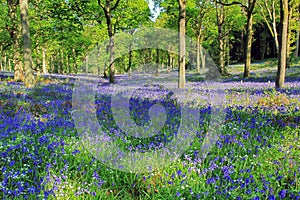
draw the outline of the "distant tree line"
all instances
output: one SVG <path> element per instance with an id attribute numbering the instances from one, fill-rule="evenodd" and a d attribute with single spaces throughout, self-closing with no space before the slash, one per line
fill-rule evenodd
<path id="1" fill-rule="evenodd" d="M 27 87 L 34 86 L 34 79 L 33 72 L 44 73 L 74 74 L 78 73 L 95 74 L 109 78 L 110 83 L 114 83 L 114 77 L 116 73 L 129 73 L 140 65 L 146 63 L 161 63 L 161 69 L 168 71 L 179 68 L 179 87 L 184 87 L 185 79 L 185 70 L 194 70 L 198 73 L 206 67 L 206 57 L 204 52 L 205 48 L 215 61 L 221 74 L 227 76 L 227 65 L 239 62 L 244 62 L 244 78 L 250 78 L 251 62 L 255 59 L 278 58 L 278 73 L 276 79 L 276 87 L 280 88 L 284 86 L 285 69 L 289 67 L 291 57 L 299 57 L 299 31 L 300 23 L 299 10 L 300 0 L 191 0 L 154 0 L 155 6 L 161 11 L 156 21 L 151 21 L 152 15 L 146 0 L 65 0 L 7 0 L 0 3 L 0 70 L 14 71 L 14 77 L 16 81 L 24 81 Z M 114 57 L 114 43 L 113 36 L 117 33 L 127 30 L 133 30 L 142 27 L 160 27 L 179 31 L 182 35 L 186 35 L 195 40 L 197 45 L 191 53 L 185 52 L 186 43 L 181 37 L 178 55 L 174 53 L 172 49 L 166 50 L 152 49 L 130 50 L 128 54 L 118 58 Z M 95 70 L 89 67 L 89 52 L 105 40 L 109 41 L 106 51 L 110 54 L 108 60 L 103 66 L 98 66 Z"/>

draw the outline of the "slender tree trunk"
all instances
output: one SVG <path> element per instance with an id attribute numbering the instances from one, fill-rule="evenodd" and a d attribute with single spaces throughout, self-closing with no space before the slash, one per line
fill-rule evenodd
<path id="1" fill-rule="evenodd" d="M 244 57 L 245 59 L 245 52 L 244 37 L 244 28 L 242 28 L 241 35 L 241 47 L 240 45 L 241 55 L 240 55 L 243 59 L 243 63 L 245 61 Z"/>
<path id="2" fill-rule="evenodd" d="M 227 53 L 227 67 L 229 67 L 230 63 L 230 42 L 228 34 L 226 37 L 226 41 Z"/>
<path id="3" fill-rule="evenodd" d="M 196 57 L 196 72 L 199 73 L 200 73 L 200 45 L 201 47 L 200 40 L 200 36 L 201 38 L 200 34 L 198 34 L 197 38 L 197 42 Z"/>
<path id="4" fill-rule="evenodd" d="M 85 59 L 85 73 L 87 76 L 88 72 L 89 58 L 88 54 Z"/>
<path id="5" fill-rule="evenodd" d="M 218 34 L 219 52 L 219 70 L 222 75 L 226 74 L 225 73 L 225 44 L 224 39 L 223 26 L 225 18 L 224 17 L 224 6 L 222 5 L 220 5 L 220 8 L 216 7 L 217 22 L 218 26 Z"/>
<path id="6" fill-rule="evenodd" d="M 296 48 L 295 52 L 294 53 L 294 57 L 297 57 L 295 58 L 299 57 L 299 50 L 300 36 L 300 29 L 299 31 L 300 28 L 298 27 L 297 33 Z"/>
<path id="7" fill-rule="evenodd" d="M 129 49 L 129 53 L 128 58 L 129 56 L 128 63 L 128 67 L 127 72 L 128 70 L 128 75 L 131 76 L 131 69 L 132 65 L 131 67 L 132 63 L 132 46 L 130 43 Z"/>
<path id="8" fill-rule="evenodd" d="M 251 55 L 252 39 L 253 29 L 252 31 L 253 22 L 253 18 L 252 14 L 250 14 L 248 15 L 247 24 L 246 41 L 246 48 L 245 50 L 246 56 L 244 70 L 244 78 L 249 78 L 250 76 L 251 57 Z"/>
<path id="9" fill-rule="evenodd" d="M 54 70 L 53 65 L 52 56 L 51 54 L 49 61 L 50 73 L 53 73 L 53 68 Z"/>
<path id="10" fill-rule="evenodd" d="M 97 64 L 97 75 L 100 76 L 101 70 L 100 62 L 98 61 Z M 100 45 L 98 45 L 97 48 L 97 59 L 99 60 L 100 59 L 100 55 L 101 51 L 100 53 L 101 48 L 100 50 Z"/>
<path id="11" fill-rule="evenodd" d="M 7 60 L 6 51 L 4 54 L 3 67 L 5 71 L 10 71 L 8 70 L 7 69 Z"/>
<path id="12" fill-rule="evenodd" d="M 158 76 L 159 74 L 159 66 L 160 58 L 159 60 L 160 53 L 159 49 L 156 49 L 156 74 L 154 75 Z"/>
<path id="13" fill-rule="evenodd" d="M 3 67 L 2 55 L 0 55 L 0 71 L 3 71 L 4 70 Z"/>
<path id="14" fill-rule="evenodd" d="M 72 50 L 73 67 L 73 71 L 76 75 L 78 72 L 78 71 L 76 59 L 76 53 L 74 47 Z"/>
<path id="15" fill-rule="evenodd" d="M 274 37 L 276 49 L 277 56 L 278 54 L 279 49 L 279 45 L 278 36 L 277 29 L 276 24 L 277 26 L 276 19 L 276 13 L 275 8 L 274 6 L 273 17 L 272 27 L 273 26 Z"/>
<path id="16" fill-rule="evenodd" d="M 12 59 L 8 58 L 8 65 L 9 71 L 13 71 L 11 60 Z"/>
<path id="17" fill-rule="evenodd" d="M 203 71 L 206 67 L 206 57 L 203 50 L 203 46 L 201 45 L 200 44 L 200 48 L 199 51 L 201 60 L 201 64 Z"/>
<path id="18" fill-rule="evenodd" d="M 105 62 L 104 67 L 104 73 L 103 71 L 104 78 L 108 78 L 108 71 L 107 62 Z"/>
<path id="19" fill-rule="evenodd" d="M 64 56 L 64 51 L 62 48 L 61 53 L 61 66 L 60 70 L 63 75 L 65 73 L 65 69 Z"/>
<path id="20" fill-rule="evenodd" d="M 28 1 L 26 0 L 20 0 L 20 6 L 21 18 L 22 30 L 23 44 L 24 58 L 25 78 L 25 86 L 29 88 L 33 87 L 35 83 L 34 76 L 32 68 L 32 60 L 31 43 L 30 32 L 28 16 Z"/>
<path id="21" fill-rule="evenodd" d="M 46 50 L 44 47 L 42 51 L 43 51 L 43 74 L 47 74 L 48 73 L 46 63 Z"/>
<path id="22" fill-rule="evenodd" d="M 70 55 L 68 54 L 66 58 L 67 60 L 68 74 L 71 74 L 72 72 L 72 68 L 70 64 Z"/>
<path id="23" fill-rule="evenodd" d="M 223 76 L 225 73 L 225 56 L 223 55 L 225 55 L 224 51 L 225 53 L 224 46 L 224 41 L 221 37 L 223 37 L 222 33 L 218 36 L 220 37 L 219 41 L 219 50 L 220 48 L 219 57 L 220 72 Z"/>
<path id="24" fill-rule="evenodd" d="M 174 69 L 175 63 L 175 59 L 171 54 L 171 69 Z"/>
<path id="25" fill-rule="evenodd" d="M 170 70 L 171 70 L 171 53 L 170 50 L 168 50 L 167 55 L 168 56 L 168 61 L 167 61 L 167 73 L 170 73 Z M 169 48 L 170 49 L 170 48 Z"/>
<path id="26" fill-rule="evenodd" d="M 179 62 L 178 88 L 184 88 L 185 86 L 185 67 L 186 51 L 185 32 L 186 32 L 185 28 L 186 18 L 186 0 L 178 0 L 179 6 L 179 20 L 178 24 L 179 34 L 179 58 L 178 56 Z"/>
<path id="27" fill-rule="evenodd" d="M 288 10 L 289 15 L 288 16 L 288 23 L 287 21 L 288 25 L 287 38 L 287 47 L 286 51 L 287 49 L 286 62 L 286 68 L 290 68 L 290 59 L 291 40 L 290 42 L 291 38 L 292 30 L 291 23 L 293 15 L 293 10 L 294 9 L 290 8 Z"/>
<path id="28" fill-rule="evenodd" d="M 113 28 L 111 12 L 115 9 L 116 9 L 120 1 L 121 0 L 116 0 L 115 4 L 116 5 L 112 6 L 112 0 L 105 0 L 105 5 L 101 3 L 101 0 L 98 0 L 98 5 L 103 9 L 105 16 L 106 20 L 107 30 L 109 38 L 109 78 L 109 82 L 111 83 L 115 83 L 115 79 L 114 78 L 115 74 L 114 55 L 114 40 L 113 35 L 114 37 L 114 32 Z M 106 70 L 104 73 L 104 76 L 106 76 Z"/>
<path id="29" fill-rule="evenodd" d="M 298 21 L 297 36 L 296 45 L 296 49 L 294 54 L 295 58 L 299 57 L 299 50 L 300 36 L 300 21 Z"/>
<path id="30" fill-rule="evenodd" d="M 288 0 L 280 0 L 280 23 L 281 27 L 280 36 L 280 47 L 278 63 L 278 67 L 275 85 L 276 88 L 281 88 L 284 86 L 285 78 L 286 66 L 287 46 L 288 23 L 288 19 L 289 15 L 288 10 Z"/>
<path id="31" fill-rule="evenodd" d="M 297 36 L 296 45 L 296 49 L 294 53 L 294 55 L 296 58 L 299 57 L 299 53 L 300 39 L 300 13 L 299 15 L 300 11 L 300 2 L 298 5 L 298 10 L 297 8 L 298 13 L 298 17 L 297 24 L 298 22 L 297 27 L 298 27 L 296 31 L 297 31 Z"/>
<path id="32" fill-rule="evenodd" d="M 114 40 L 112 35 L 109 40 L 110 42 L 109 41 L 110 55 L 110 60 L 109 75 L 109 82 L 111 83 L 115 83 L 114 77 L 115 75 L 115 71 L 114 56 Z"/>

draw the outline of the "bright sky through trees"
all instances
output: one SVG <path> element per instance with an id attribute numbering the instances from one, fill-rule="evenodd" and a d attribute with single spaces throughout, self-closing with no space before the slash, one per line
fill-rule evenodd
<path id="1" fill-rule="evenodd" d="M 154 5 L 154 4 L 153 0 L 148 0 L 149 7 L 151 11 L 151 14 L 155 15 L 151 18 L 152 22 L 153 20 L 154 22 L 160 13 L 160 9 L 159 8 L 155 8 Z"/>

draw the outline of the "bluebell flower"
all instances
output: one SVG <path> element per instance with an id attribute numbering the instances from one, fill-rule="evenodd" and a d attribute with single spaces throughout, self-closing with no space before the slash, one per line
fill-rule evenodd
<path id="1" fill-rule="evenodd" d="M 278 194 L 281 199 L 285 198 L 287 194 L 287 191 L 288 190 L 284 189 L 280 191 L 279 190 Z"/>
<path id="2" fill-rule="evenodd" d="M 269 195 L 268 198 L 268 200 L 275 200 L 276 199 L 274 195 Z"/>

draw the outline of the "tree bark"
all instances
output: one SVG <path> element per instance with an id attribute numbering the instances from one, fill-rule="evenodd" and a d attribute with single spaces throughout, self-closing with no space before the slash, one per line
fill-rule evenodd
<path id="1" fill-rule="evenodd" d="M 8 70 L 7 69 L 7 58 L 6 53 L 5 51 L 3 63 L 3 67 L 5 71 L 10 71 Z"/>
<path id="2" fill-rule="evenodd" d="M 224 46 L 225 46 L 224 38 L 223 27 L 225 19 L 224 16 L 224 5 L 220 4 L 220 7 L 216 6 L 216 10 L 218 30 L 218 34 L 219 52 L 219 70 L 222 75 L 226 74 L 225 73 L 225 50 Z"/>
<path id="3" fill-rule="evenodd" d="M 278 63 L 278 67 L 275 85 L 276 88 L 281 88 L 284 86 L 285 78 L 286 66 L 287 46 L 288 23 L 288 19 L 289 15 L 288 10 L 288 0 L 280 0 L 280 41 L 279 45 L 280 47 Z"/>
<path id="4" fill-rule="evenodd" d="M 115 9 L 116 9 L 120 1 L 121 0 L 116 0 L 116 2 L 114 6 L 112 6 L 112 0 L 105 0 L 105 5 L 101 3 L 101 0 L 98 0 L 98 4 L 102 9 L 104 12 L 106 20 L 108 36 L 109 36 L 109 77 L 109 82 L 111 83 L 115 83 L 114 77 L 115 75 L 114 55 L 114 40 L 113 35 L 114 37 L 114 32 L 113 28 L 111 12 Z M 104 72 L 104 76 L 106 76 L 106 72 Z"/>
<path id="5" fill-rule="evenodd" d="M 160 57 L 160 53 L 159 49 L 156 49 L 156 76 L 160 75 L 159 74 L 159 67 L 160 63 L 158 62 L 160 62 L 159 55 Z"/>
<path id="6" fill-rule="evenodd" d="M 89 74 L 88 73 L 89 57 L 88 54 L 85 59 L 85 75 Z"/>
<path id="7" fill-rule="evenodd" d="M 25 86 L 29 88 L 33 87 L 35 83 L 35 80 L 32 68 L 32 60 L 31 43 L 30 32 L 28 16 L 28 1 L 26 0 L 20 0 L 20 4 L 21 20 L 22 27 L 23 47 L 24 59 L 25 79 Z"/>
<path id="8" fill-rule="evenodd" d="M 298 25 L 297 23 L 298 26 L 296 27 L 298 27 L 296 31 L 297 31 L 297 36 L 296 45 L 296 49 L 294 53 L 294 57 L 297 57 L 295 58 L 299 57 L 299 53 L 300 39 L 300 13 L 299 15 L 300 11 L 300 3 L 298 6 L 297 12 L 298 10 L 299 17 L 297 21 Z"/>
<path id="9" fill-rule="evenodd" d="M 76 52 L 74 48 L 72 50 L 73 67 L 73 71 L 76 75 L 78 73 L 78 69 L 76 59 Z"/>
<path id="10" fill-rule="evenodd" d="M 184 88 L 185 86 L 185 62 L 186 54 L 185 50 L 186 50 L 185 34 L 186 14 L 186 0 L 178 0 L 179 6 L 179 18 L 178 22 L 179 36 L 179 58 L 178 56 L 179 62 L 178 88 Z"/>
<path id="11" fill-rule="evenodd" d="M 273 16 L 273 20 L 272 25 L 274 34 L 273 38 L 274 37 L 275 40 L 276 52 L 278 56 L 279 47 L 279 45 L 278 36 L 277 29 L 276 24 L 277 26 L 276 19 L 276 13 L 275 8 L 274 6 Z"/>
<path id="12" fill-rule="evenodd" d="M 66 63 L 68 71 L 68 74 L 71 74 L 72 72 L 70 62 L 70 56 L 69 53 L 66 57 Z"/>
<path id="13" fill-rule="evenodd" d="M 271 34 L 275 41 L 276 50 L 276 54 L 278 54 L 279 49 L 279 45 L 278 38 L 277 29 L 276 24 L 277 26 L 276 17 L 277 19 L 276 12 L 277 0 L 272 0 L 270 1 L 261 1 L 261 3 L 259 2 L 260 4 L 261 12 L 260 12 L 263 17 L 264 20 L 268 27 Z M 270 23 L 271 20 L 271 25 Z"/>
<path id="14" fill-rule="evenodd" d="M 204 53 L 202 45 L 200 45 L 200 49 L 199 50 L 201 60 L 201 64 L 203 71 L 206 67 L 206 57 Z"/>
<path id="15" fill-rule="evenodd" d="M 43 55 L 43 74 L 47 74 L 48 73 L 46 63 L 46 50 L 44 47 L 42 51 Z"/>
<path id="16" fill-rule="evenodd" d="M 290 68 L 290 61 L 291 45 L 291 39 L 292 29 L 291 24 L 293 12 L 293 8 L 288 8 L 288 20 L 287 24 L 288 28 L 287 35 L 287 47 L 286 51 L 287 49 L 286 62 L 286 68 Z"/>
<path id="17" fill-rule="evenodd" d="M 200 73 L 200 45 L 201 47 L 200 40 L 200 33 L 197 37 L 197 43 L 196 58 L 196 72 L 199 73 Z"/>
<path id="18" fill-rule="evenodd" d="M 18 0 L 7 0 L 8 5 L 9 9 L 9 15 L 11 26 L 9 30 L 11 39 L 12 40 L 13 58 L 14 80 L 15 81 L 24 81 L 25 78 L 24 75 L 21 59 L 20 46 L 20 40 L 21 32 L 17 15 Z M 11 67 L 10 65 L 10 61 L 9 63 L 9 67 Z"/>
<path id="19" fill-rule="evenodd" d="M 246 56 L 244 70 L 244 78 L 249 78 L 250 76 L 251 57 L 251 55 L 252 39 L 253 29 L 252 31 L 253 22 L 252 15 L 248 14 L 247 24 L 246 39 L 246 47 L 245 52 Z"/>
<path id="20" fill-rule="evenodd" d="M 101 70 L 100 62 L 98 60 L 97 65 L 97 75 L 100 76 Z M 100 49 L 101 51 L 100 46 L 98 43 L 97 50 L 97 59 L 100 59 L 100 53 L 101 55 Z"/>
<path id="21" fill-rule="evenodd" d="M 298 27 L 297 33 L 296 48 L 294 55 L 294 57 L 297 57 L 295 58 L 299 57 L 299 50 L 300 36 L 300 29 L 299 31 L 300 28 Z"/>
<path id="22" fill-rule="evenodd" d="M 241 47 L 240 45 L 241 55 L 240 53 L 241 58 L 244 58 L 245 56 L 245 52 L 244 37 L 244 26 L 241 32 Z M 243 60 L 244 62 L 244 59 Z"/>
<path id="23" fill-rule="evenodd" d="M 61 73 L 64 74 L 65 72 L 65 66 L 64 55 L 64 51 L 62 48 L 61 53 Z"/>

